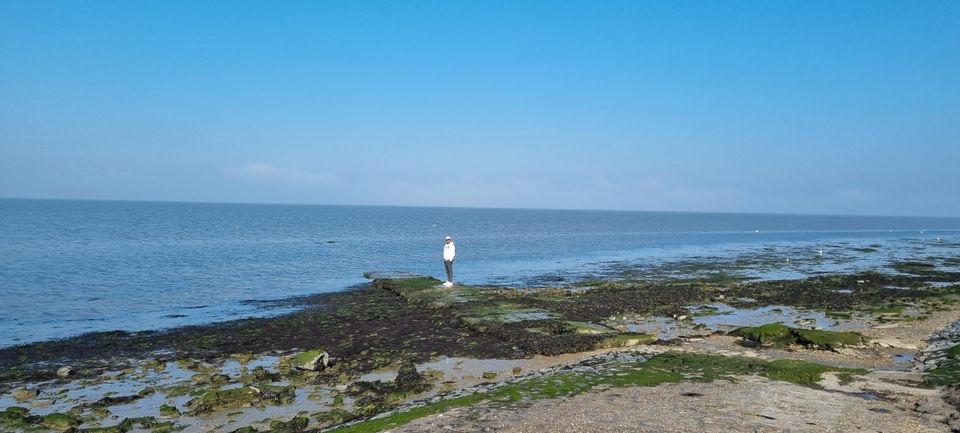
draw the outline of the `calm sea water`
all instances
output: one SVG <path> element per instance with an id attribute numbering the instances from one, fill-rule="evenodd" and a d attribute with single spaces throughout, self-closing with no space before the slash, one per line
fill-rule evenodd
<path id="1" fill-rule="evenodd" d="M 440 277 L 443 272 L 441 253 L 443 235 L 450 234 L 457 240 L 457 280 L 467 283 L 524 284 L 539 275 L 575 269 L 586 274 L 609 263 L 619 261 L 666 260 L 679 254 L 730 255 L 749 247 L 816 245 L 839 239 L 882 242 L 941 237 L 957 240 L 960 219 L 809 216 L 646 212 L 214 204 L 1 199 L 0 204 L 0 347 L 105 330 L 146 330 L 281 313 L 287 304 L 268 302 L 301 295 L 340 290 L 362 282 L 365 271 L 403 270 Z"/>

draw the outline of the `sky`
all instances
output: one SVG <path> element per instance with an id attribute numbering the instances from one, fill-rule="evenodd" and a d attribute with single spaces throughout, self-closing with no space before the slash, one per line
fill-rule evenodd
<path id="1" fill-rule="evenodd" d="M 941 216 L 960 216 L 960 1 L 639 1 L 97 1 L 8 0 L 0 2 L 0 197 L 229 202 L 443 206 Z"/>

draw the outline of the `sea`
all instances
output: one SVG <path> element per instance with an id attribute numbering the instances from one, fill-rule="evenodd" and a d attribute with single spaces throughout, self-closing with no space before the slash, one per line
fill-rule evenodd
<path id="1" fill-rule="evenodd" d="M 455 281 L 466 284 L 496 285 L 520 288 L 541 285 L 573 285 L 584 279 L 615 276 L 626 268 L 635 276 L 690 259 L 730 263 L 746 255 L 768 253 L 785 257 L 784 266 L 767 267 L 770 277 L 801 277 L 817 269 L 796 267 L 788 263 L 823 263 L 822 270 L 839 271 L 875 266 L 900 258 L 956 254 L 960 243 L 960 218 L 946 218 L 566 210 L 242 204 L 58 200 L 0 199 L 0 348 L 100 331 L 145 331 L 280 314 L 299 308 L 291 299 L 318 293 L 346 290 L 368 282 L 363 274 L 406 272 L 443 278 L 442 249 L 444 235 L 453 236 L 457 247 Z M 851 260 L 851 251 L 883 250 L 886 254 L 871 262 Z M 804 258 L 830 256 L 834 251 L 845 260 L 804 262 Z"/>

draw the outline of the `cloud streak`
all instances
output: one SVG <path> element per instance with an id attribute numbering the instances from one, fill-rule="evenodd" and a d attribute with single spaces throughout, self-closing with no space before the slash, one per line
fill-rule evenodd
<path id="1" fill-rule="evenodd" d="M 285 167 L 263 162 L 250 162 L 238 167 L 229 168 L 225 171 L 230 175 L 245 178 L 284 182 L 285 183 L 311 185 L 311 186 L 326 185 L 334 185 L 339 183 L 339 178 L 332 173 L 315 171 L 305 169 L 297 167 Z"/>

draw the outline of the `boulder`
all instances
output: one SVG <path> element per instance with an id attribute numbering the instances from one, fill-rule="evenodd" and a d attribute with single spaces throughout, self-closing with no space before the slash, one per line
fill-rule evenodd
<path id="1" fill-rule="evenodd" d="M 72 366 L 65 366 L 60 368 L 57 371 L 57 375 L 60 377 L 67 377 L 71 376 L 75 372 Z"/>
<path id="2" fill-rule="evenodd" d="M 318 371 L 327 367 L 329 363 L 329 356 L 327 352 L 322 349 L 316 349 L 304 352 L 297 355 L 293 358 L 292 363 L 293 367 L 301 370 Z"/>

